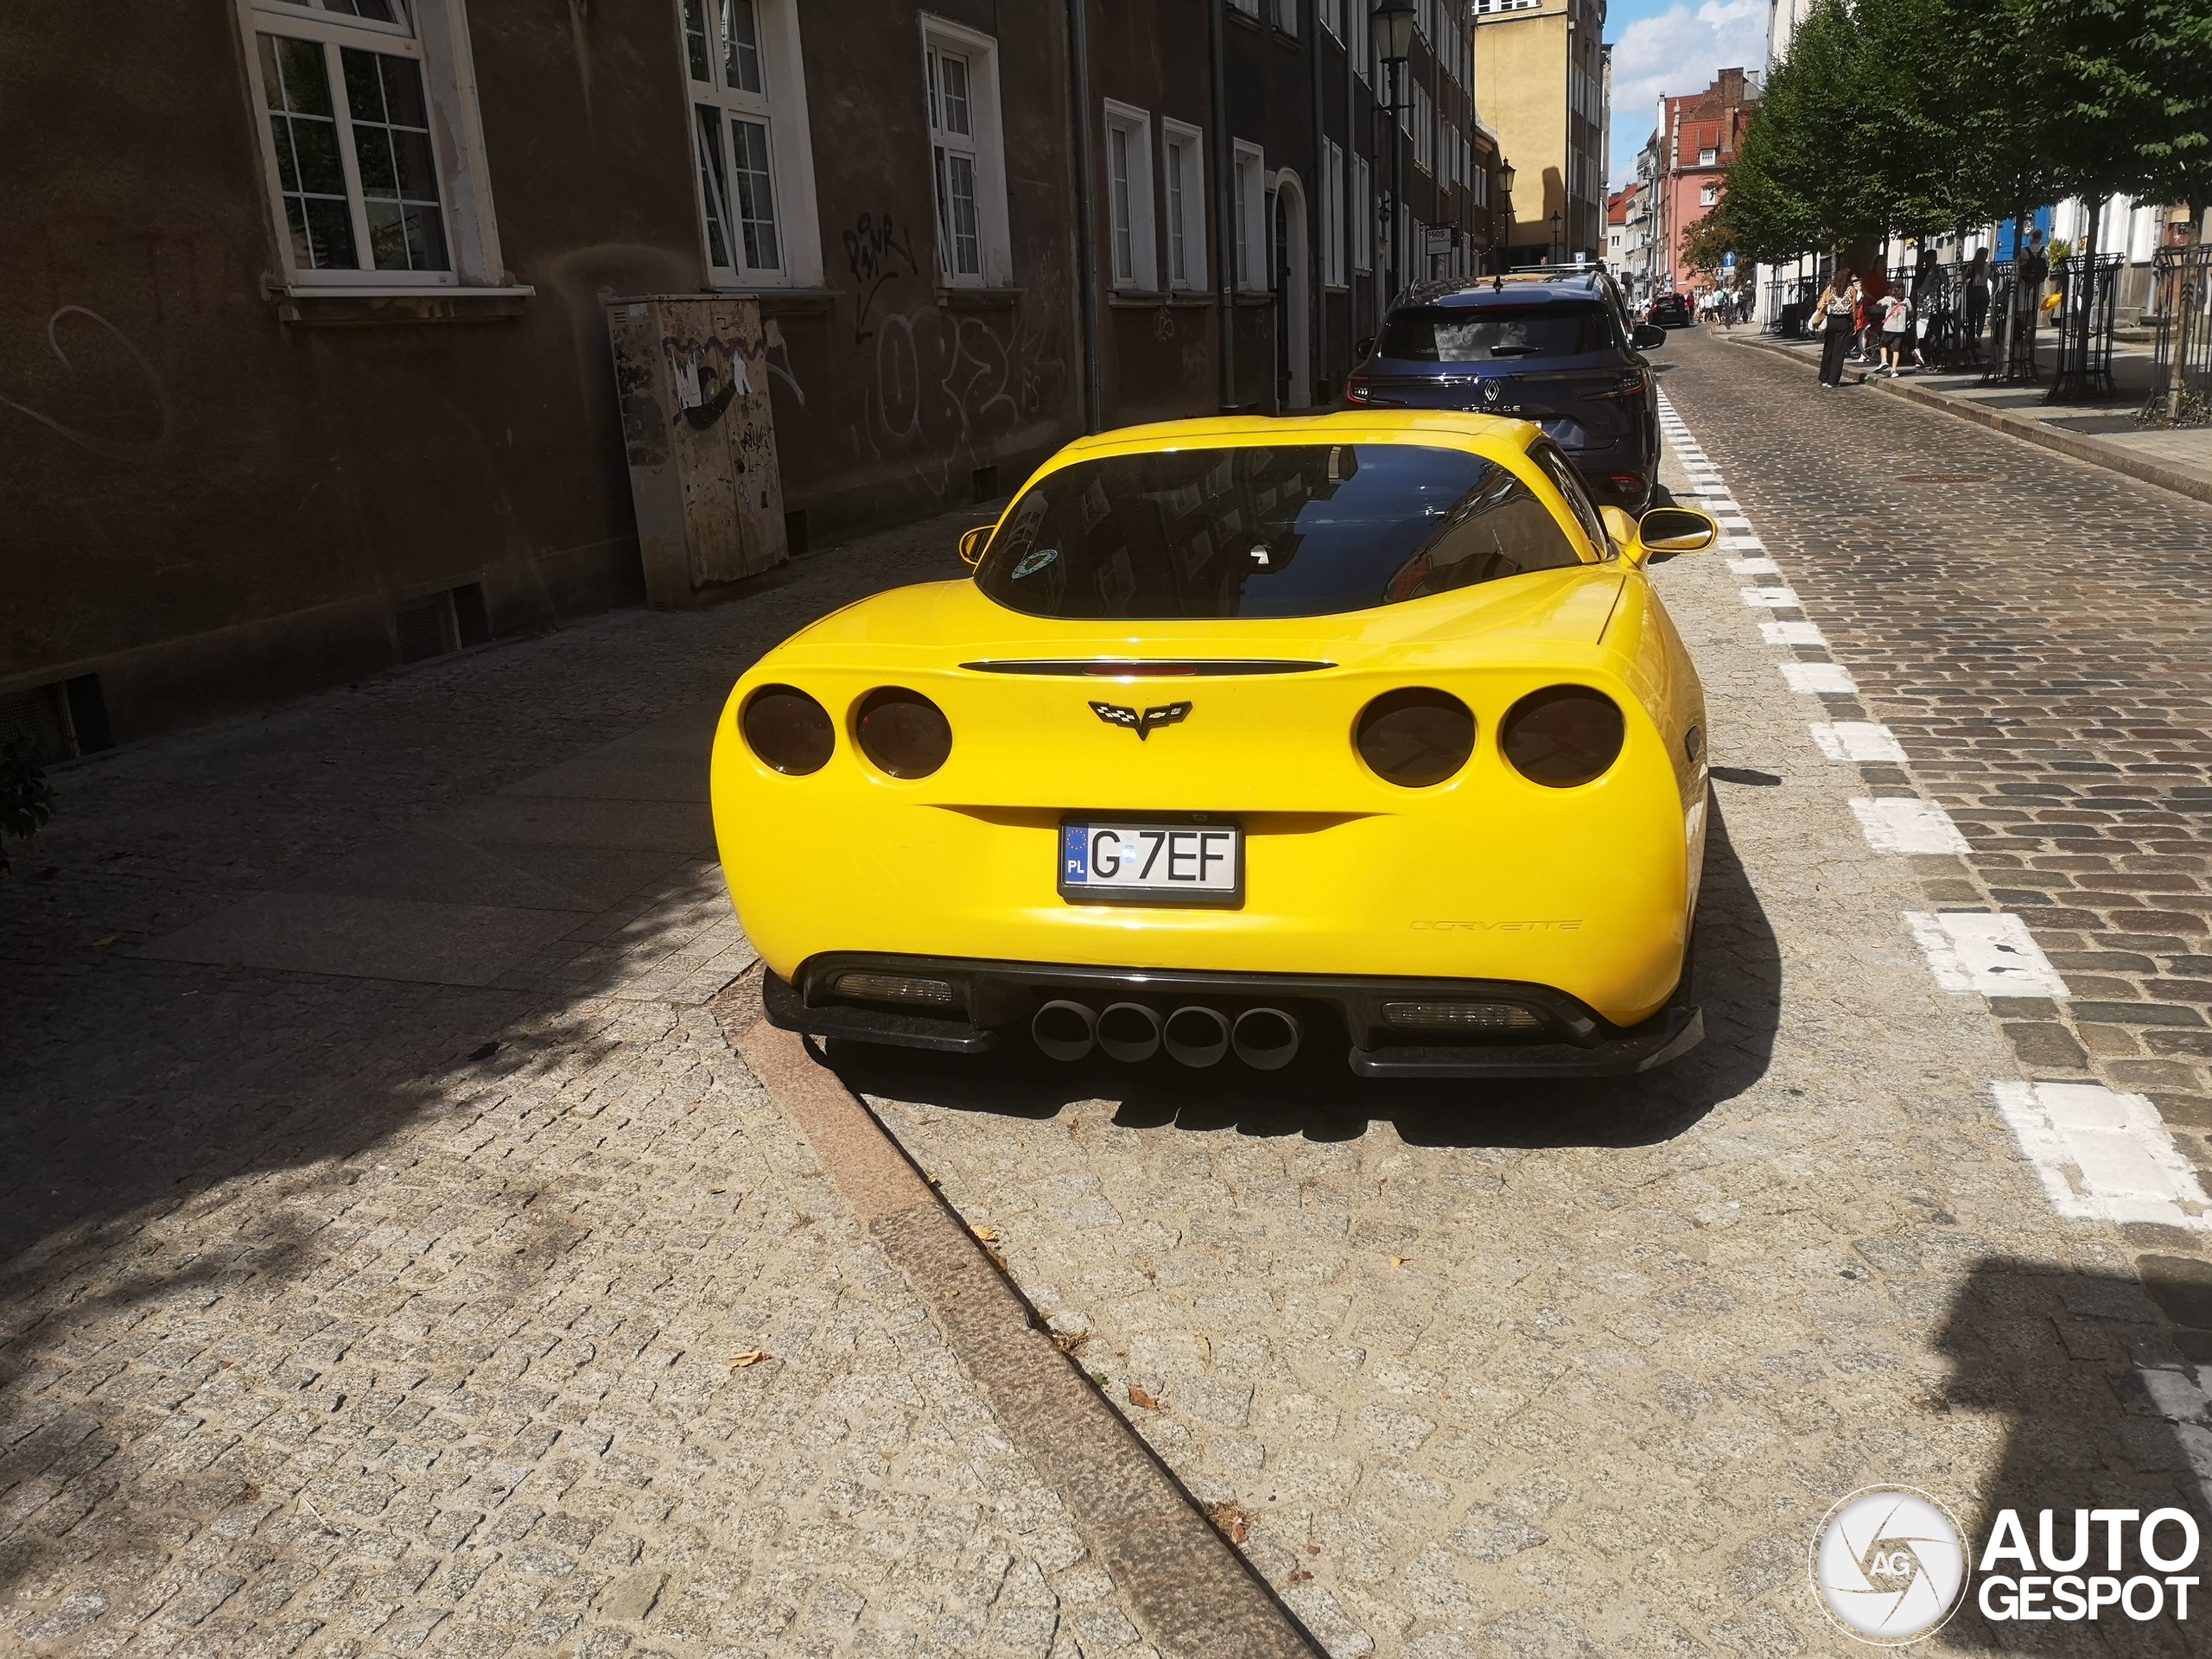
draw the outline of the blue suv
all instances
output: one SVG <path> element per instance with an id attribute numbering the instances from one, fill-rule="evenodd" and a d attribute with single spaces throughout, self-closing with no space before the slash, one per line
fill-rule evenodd
<path id="1" fill-rule="evenodd" d="M 1382 334 L 1346 381 L 1349 406 L 1451 410 L 1521 417 L 1538 423 L 1566 452 L 1598 500 L 1639 513 L 1654 498 L 1661 448 L 1656 378 L 1644 351 L 1665 343 L 1665 330 L 1631 320 L 1611 277 L 1594 270 L 1535 273 L 1412 287 L 1386 316 Z"/>

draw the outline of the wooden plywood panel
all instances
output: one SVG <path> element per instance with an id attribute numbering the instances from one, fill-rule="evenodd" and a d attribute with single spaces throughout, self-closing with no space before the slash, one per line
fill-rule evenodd
<path id="1" fill-rule="evenodd" d="M 618 300 L 608 306 L 609 330 L 649 601 L 658 606 L 697 604 L 720 587 L 767 570 L 787 558 L 782 495 L 757 301 L 731 296 Z"/>

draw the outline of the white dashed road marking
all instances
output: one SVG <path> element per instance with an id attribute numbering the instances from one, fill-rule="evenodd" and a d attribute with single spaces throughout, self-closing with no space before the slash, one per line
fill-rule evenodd
<path id="1" fill-rule="evenodd" d="M 1835 763 L 1904 763 L 1907 757 L 1889 728 L 1877 722 L 1840 721 L 1833 723 L 1812 723 L 1809 729 L 1816 745 L 1826 758 Z"/>
<path id="2" fill-rule="evenodd" d="M 2175 1147 L 2155 1109 L 2145 1097 L 2088 1084 L 1999 1081 L 1992 1084 L 1998 1108 L 2018 1140 L 2058 1213 L 2070 1218 L 2158 1224 L 2198 1231 L 2212 1231 L 2212 1207 L 2193 1172 Z"/>
<path id="3" fill-rule="evenodd" d="M 1859 689 L 1848 671 L 1840 664 L 1790 662 L 1779 664 L 1781 673 L 1792 691 L 1802 694 L 1825 696 L 1855 696 Z"/>
<path id="4" fill-rule="evenodd" d="M 1967 855 L 1971 847 L 1940 805 L 1917 798 L 1854 798 L 1848 803 L 1859 823 L 1868 844 L 1873 850 L 1904 855 Z"/>
<path id="5" fill-rule="evenodd" d="M 1742 601 L 1747 606 L 1756 608 L 1799 608 L 1799 600 L 1793 590 L 1786 587 L 1745 588 L 1739 590 Z"/>
<path id="6" fill-rule="evenodd" d="M 1727 570 L 1736 575 L 1779 575 L 1779 566 L 1770 558 L 1761 556 L 1746 558 L 1730 558 L 1726 561 Z"/>
<path id="7" fill-rule="evenodd" d="M 2066 998 L 2070 993 L 2018 917 L 2002 912 L 1951 912 L 1936 913 L 1906 912 L 1904 918 L 1943 990 L 1998 996 Z"/>
<path id="8" fill-rule="evenodd" d="M 1774 621 L 1759 624 L 1763 642 L 1771 646 L 1794 646 L 1826 647 L 1827 640 L 1817 626 L 1810 621 Z"/>

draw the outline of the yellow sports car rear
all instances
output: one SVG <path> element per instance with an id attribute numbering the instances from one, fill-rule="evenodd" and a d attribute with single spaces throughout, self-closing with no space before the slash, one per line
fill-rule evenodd
<path id="1" fill-rule="evenodd" d="M 741 920 L 767 964 L 769 1016 L 816 1034 L 968 1052 L 1032 1040 L 1049 1054 L 1277 1066 L 1302 1047 L 1334 1046 L 1371 1076 L 1594 1074 L 1654 1065 L 1698 1040 L 1688 972 L 1706 794 L 1701 688 L 1643 569 L 1649 552 L 1710 541 L 1711 522 L 1687 513 L 1638 528 L 1592 509 L 1565 461 L 1532 426 L 1471 416 L 1359 413 L 1300 420 L 1185 422 L 1076 442 L 1032 479 L 976 553 L 976 577 L 892 591 L 822 620 L 765 657 L 736 685 L 715 741 L 712 792 L 721 852 Z"/>

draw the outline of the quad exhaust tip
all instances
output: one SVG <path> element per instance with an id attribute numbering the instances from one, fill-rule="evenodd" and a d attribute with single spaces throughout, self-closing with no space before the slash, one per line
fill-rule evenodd
<path id="1" fill-rule="evenodd" d="M 1096 1049 L 1116 1061 L 1134 1064 L 1148 1060 L 1163 1049 L 1180 1065 L 1195 1070 L 1212 1067 L 1230 1053 L 1253 1070 L 1272 1072 L 1288 1065 L 1300 1050 L 1303 1028 L 1295 1015 L 1271 1007 L 1248 1008 L 1232 1020 L 1217 1009 L 1194 1004 L 1177 1008 L 1164 1020 L 1151 1008 L 1135 1002 L 1115 1002 L 1099 1013 L 1071 999 L 1045 1002 L 1032 1020 L 1032 1037 L 1041 1053 L 1065 1063 L 1083 1060 Z"/>
<path id="2" fill-rule="evenodd" d="M 1162 1044 L 1170 1057 L 1187 1068 L 1202 1069 L 1215 1065 L 1227 1055 L 1230 1048 L 1230 1021 L 1217 1010 L 1198 1005 L 1189 1005 L 1175 1010 L 1163 1024 Z"/>
<path id="3" fill-rule="evenodd" d="M 1090 1053 L 1097 1041 L 1097 1018 L 1088 1006 L 1071 1001 L 1057 1000 L 1046 1003 L 1033 1019 L 1032 1035 L 1039 1050 L 1051 1058 L 1069 1062 L 1079 1061 Z"/>
<path id="4" fill-rule="evenodd" d="M 1098 1046 L 1109 1058 L 1126 1063 L 1139 1063 L 1150 1058 L 1160 1050 L 1162 1023 L 1153 1009 L 1135 1002 L 1117 1002 L 1106 1007 L 1098 1017 L 1096 1031 Z"/>
<path id="5" fill-rule="evenodd" d="M 1289 1013 L 1269 1007 L 1253 1007 L 1239 1015 L 1232 1030 L 1231 1046 L 1239 1059 L 1256 1071 L 1269 1071 L 1287 1066 L 1298 1052 L 1302 1035 L 1300 1021 Z"/>

